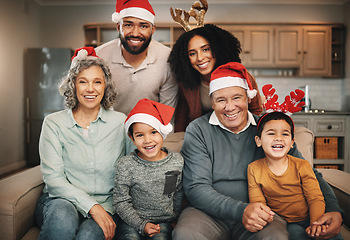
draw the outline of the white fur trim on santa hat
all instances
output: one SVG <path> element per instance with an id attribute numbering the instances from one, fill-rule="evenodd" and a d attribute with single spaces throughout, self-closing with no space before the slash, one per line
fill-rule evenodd
<path id="1" fill-rule="evenodd" d="M 241 87 L 245 89 L 249 89 L 248 85 L 245 79 L 238 77 L 233 77 L 227 76 L 229 77 L 223 77 L 215 79 L 210 82 L 210 88 L 209 95 L 210 95 L 215 91 L 223 88 L 237 86 Z"/>
<path id="2" fill-rule="evenodd" d="M 257 90 L 253 89 L 254 90 L 249 90 L 249 87 L 245 79 L 238 77 L 233 77 L 230 76 L 226 77 L 222 77 L 211 81 L 209 87 L 210 88 L 209 95 L 211 95 L 214 91 L 219 90 L 224 88 L 237 86 L 247 90 L 247 97 L 251 99 L 255 97 L 257 93 Z"/>
<path id="3" fill-rule="evenodd" d="M 155 16 L 149 11 L 143 8 L 133 7 L 131 7 L 121 10 L 119 13 L 115 12 L 112 15 L 112 21 L 118 23 L 125 17 L 134 17 L 142 19 L 154 24 L 154 20 Z"/>
<path id="4" fill-rule="evenodd" d="M 155 117 L 151 115 L 143 113 L 139 113 L 131 116 L 125 123 L 125 130 L 128 135 L 129 126 L 130 128 L 131 124 L 138 122 L 147 124 L 156 129 L 162 136 L 164 140 L 166 137 L 173 129 L 172 125 L 170 123 L 166 125 L 164 125 Z"/>

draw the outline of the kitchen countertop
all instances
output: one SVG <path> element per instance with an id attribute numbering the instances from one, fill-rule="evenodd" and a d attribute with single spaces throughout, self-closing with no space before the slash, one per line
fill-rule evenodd
<path id="1" fill-rule="evenodd" d="M 301 112 L 293 113 L 293 115 L 350 115 L 350 112 L 346 111 L 335 111 L 319 110 L 310 110 L 310 112 Z"/>

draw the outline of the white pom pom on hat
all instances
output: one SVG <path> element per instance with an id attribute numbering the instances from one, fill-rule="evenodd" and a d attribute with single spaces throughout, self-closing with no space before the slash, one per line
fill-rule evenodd
<path id="1" fill-rule="evenodd" d="M 125 17 L 134 17 L 139 18 L 145 20 L 154 24 L 155 13 L 152 7 L 148 1 L 149 0 L 117 0 L 116 5 L 116 10 L 112 15 L 112 21 L 118 23 Z"/>
<path id="2" fill-rule="evenodd" d="M 79 60 L 85 60 L 89 58 L 98 58 L 98 56 L 97 56 L 94 48 L 92 47 L 84 47 L 76 49 L 74 54 L 72 58 L 70 59 L 72 60 L 70 68 L 71 69 L 77 64 Z"/>
<path id="3" fill-rule="evenodd" d="M 235 62 L 230 62 L 220 66 L 212 72 L 209 86 L 210 90 L 209 91 L 209 95 L 215 91 L 223 88 L 230 87 L 238 86 L 243 88 L 247 90 L 247 96 L 251 99 L 255 97 L 258 91 L 252 87 L 247 70 L 241 63 Z"/>
<path id="4" fill-rule="evenodd" d="M 134 123 L 138 122 L 147 124 L 151 126 L 156 129 L 162 136 L 164 140 L 168 134 L 173 130 L 173 126 L 170 122 L 172 118 L 173 114 L 175 110 L 173 107 L 157 102 L 150 100 L 145 98 L 138 101 L 138 102 L 129 114 L 125 122 L 125 130 L 127 134 L 130 126 Z"/>

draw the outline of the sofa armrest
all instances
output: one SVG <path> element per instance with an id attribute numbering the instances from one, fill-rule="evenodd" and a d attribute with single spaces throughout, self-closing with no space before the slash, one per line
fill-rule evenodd
<path id="1" fill-rule="evenodd" d="M 350 178 L 350 174 L 346 172 L 335 169 L 317 169 L 318 171 L 322 173 L 323 177 L 332 188 L 337 198 L 339 205 L 343 210 L 344 211 L 343 220 L 344 225 L 349 229 L 350 227 L 350 184 L 349 186 Z"/>
<path id="2" fill-rule="evenodd" d="M 0 209 L 0 236 L 4 239 L 19 239 L 23 237 L 29 229 L 35 226 L 34 213 L 36 203 L 42 192 L 43 186 L 44 186 L 40 169 L 40 165 L 0 180 L 0 202 L 1 200 Z"/>

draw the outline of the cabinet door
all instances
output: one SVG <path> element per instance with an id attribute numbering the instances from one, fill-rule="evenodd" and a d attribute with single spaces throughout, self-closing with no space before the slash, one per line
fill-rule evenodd
<path id="1" fill-rule="evenodd" d="M 246 27 L 246 31 L 247 35 L 245 45 L 245 50 L 247 54 L 246 59 L 246 63 L 248 67 L 271 67 L 273 64 L 273 27 L 267 26 L 259 26 L 255 27 Z"/>
<path id="2" fill-rule="evenodd" d="M 241 45 L 242 51 L 240 55 L 241 60 L 243 65 L 246 65 L 246 60 L 247 54 L 246 45 L 247 39 L 246 41 L 247 35 L 243 26 L 219 26 L 228 31 L 239 40 Z"/>
<path id="3" fill-rule="evenodd" d="M 302 48 L 302 27 L 298 26 L 279 26 L 275 28 L 275 62 L 276 66 L 287 67 L 299 67 L 301 63 L 302 55 L 301 56 Z"/>
<path id="4" fill-rule="evenodd" d="M 330 27 L 325 26 L 312 26 L 308 27 L 303 27 L 303 54 L 302 75 L 307 76 L 330 76 L 331 54 Z"/>
<path id="5" fill-rule="evenodd" d="M 241 58 L 242 60 L 242 64 L 248 67 L 271 67 L 273 63 L 273 27 L 267 26 L 226 26 L 222 28 L 224 28 L 238 38 L 241 44 L 242 50 Z"/>

